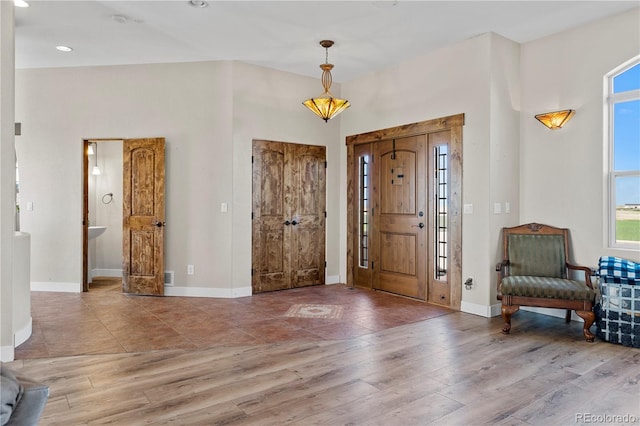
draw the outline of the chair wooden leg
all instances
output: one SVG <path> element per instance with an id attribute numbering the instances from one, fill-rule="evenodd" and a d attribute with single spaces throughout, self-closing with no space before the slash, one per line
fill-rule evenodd
<path id="1" fill-rule="evenodd" d="M 565 318 L 565 322 L 568 323 L 571 321 L 571 315 L 572 311 L 568 309 L 566 311 Z"/>
<path id="2" fill-rule="evenodd" d="M 520 309 L 518 305 L 504 305 L 503 303 L 501 310 L 503 319 L 505 323 L 502 332 L 505 334 L 509 334 L 511 327 L 511 316 Z"/>
<path id="3" fill-rule="evenodd" d="M 595 313 L 592 311 L 582 311 L 576 310 L 576 314 L 581 317 L 584 321 L 583 332 L 585 338 L 587 342 L 593 342 L 595 337 L 594 333 L 591 333 L 589 329 L 595 320 Z"/>

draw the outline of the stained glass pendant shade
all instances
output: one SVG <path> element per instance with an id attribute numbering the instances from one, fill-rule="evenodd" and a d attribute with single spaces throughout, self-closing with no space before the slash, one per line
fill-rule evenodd
<path id="1" fill-rule="evenodd" d="M 330 93 L 330 89 L 332 81 L 331 71 L 335 65 L 328 63 L 328 48 L 332 46 L 334 42 L 330 40 L 321 40 L 320 45 L 326 49 L 326 56 L 325 63 L 320 65 L 320 67 L 323 71 L 322 76 L 322 85 L 324 89 L 323 94 L 315 98 L 311 98 L 303 102 L 305 106 L 320 117 L 326 122 L 343 111 L 351 105 L 348 100 L 336 98 Z"/>

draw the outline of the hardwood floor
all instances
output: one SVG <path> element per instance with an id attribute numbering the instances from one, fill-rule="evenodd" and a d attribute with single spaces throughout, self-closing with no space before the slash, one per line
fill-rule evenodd
<path id="1" fill-rule="evenodd" d="M 51 385 L 51 394 L 40 425 L 114 424 L 123 425 L 153 424 L 200 425 L 429 425 L 554 425 L 595 423 L 593 416 L 608 416 L 608 424 L 626 424 L 613 416 L 634 416 L 630 424 L 640 422 L 640 351 L 600 341 L 584 342 L 579 321 L 567 324 L 561 319 L 521 311 L 514 316 L 512 335 L 501 335 L 502 320 L 450 311 L 383 293 L 349 289 L 343 286 L 322 286 L 230 300 L 187 298 L 133 298 L 106 291 L 64 296 L 54 293 L 34 293 L 33 315 L 44 330 L 41 337 L 46 347 L 53 334 L 43 318 L 73 312 L 104 325 L 107 330 L 119 330 L 130 317 L 135 321 L 152 313 L 182 331 L 208 319 L 205 312 L 245 333 L 255 330 L 253 340 L 240 342 L 210 339 L 207 344 L 191 343 L 182 347 L 137 350 L 134 344 L 130 350 L 123 344 L 101 353 L 78 355 L 47 355 L 23 352 L 10 366 L 25 375 Z M 341 319 L 283 317 L 292 304 L 343 305 Z M 60 329 L 57 336 L 71 348 L 83 347 L 72 342 L 83 337 Z M 344 329 L 345 323 L 360 320 L 352 332 L 337 331 L 333 337 L 314 329 Z M 274 327 L 259 327 L 260 321 L 250 313 L 267 312 Z M 284 327 L 290 321 L 287 333 L 275 333 L 277 326 Z M 138 315 L 128 314 L 123 307 L 136 308 Z M 114 311 L 124 316 L 118 323 Z M 211 328 L 210 335 L 215 335 L 220 328 Z M 132 321 L 132 333 L 139 335 Z"/>

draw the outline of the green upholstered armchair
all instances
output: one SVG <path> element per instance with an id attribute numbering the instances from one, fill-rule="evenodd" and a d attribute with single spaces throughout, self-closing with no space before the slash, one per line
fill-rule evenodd
<path id="1" fill-rule="evenodd" d="M 508 334 L 511 329 L 511 316 L 522 306 L 540 307 L 566 309 L 566 321 L 569 323 L 572 309 L 584 320 L 583 335 L 588 342 L 593 342 L 594 336 L 589 329 L 595 320 L 594 306 L 595 294 L 590 278 L 592 271 L 588 267 L 572 265 L 568 261 L 568 229 L 554 227 L 536 223 L 532 223 L 513 227 L 503 228 L 503 261 L 496 266 L 498 277 L 497 287 L 498 293 L 497 299 L 503 301 L 501 310 L 504 321 L 503 333 Z M 569 270 L 584 272 L 584 281 L 573 280 L 569 275 Z"/>

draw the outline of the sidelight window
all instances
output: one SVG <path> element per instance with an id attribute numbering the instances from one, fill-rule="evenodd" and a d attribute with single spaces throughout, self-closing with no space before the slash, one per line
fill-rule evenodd
<path id="1" fill-rule="evenodd" d="M 369 254 L 370 213 L 370 174 L 369 155 L 362 155 L 359 159 L 359 186 L 360 190 L 359 197 L 359 224 L 358 228 L 359 236 L 359 267 L 368 268 Z"/>
<path id="2" fill-rule="evenodd" d="M 447 213 L 448 195 L 448 145 L 440 145 L 434 147 L 434 168 L 435 172 L 434 187 L 435 205 L 434 216 L 434 255 L 435 265 L 434 278 L 440 280 L 447 280 L 448 258 L 448 217 Z"/>

